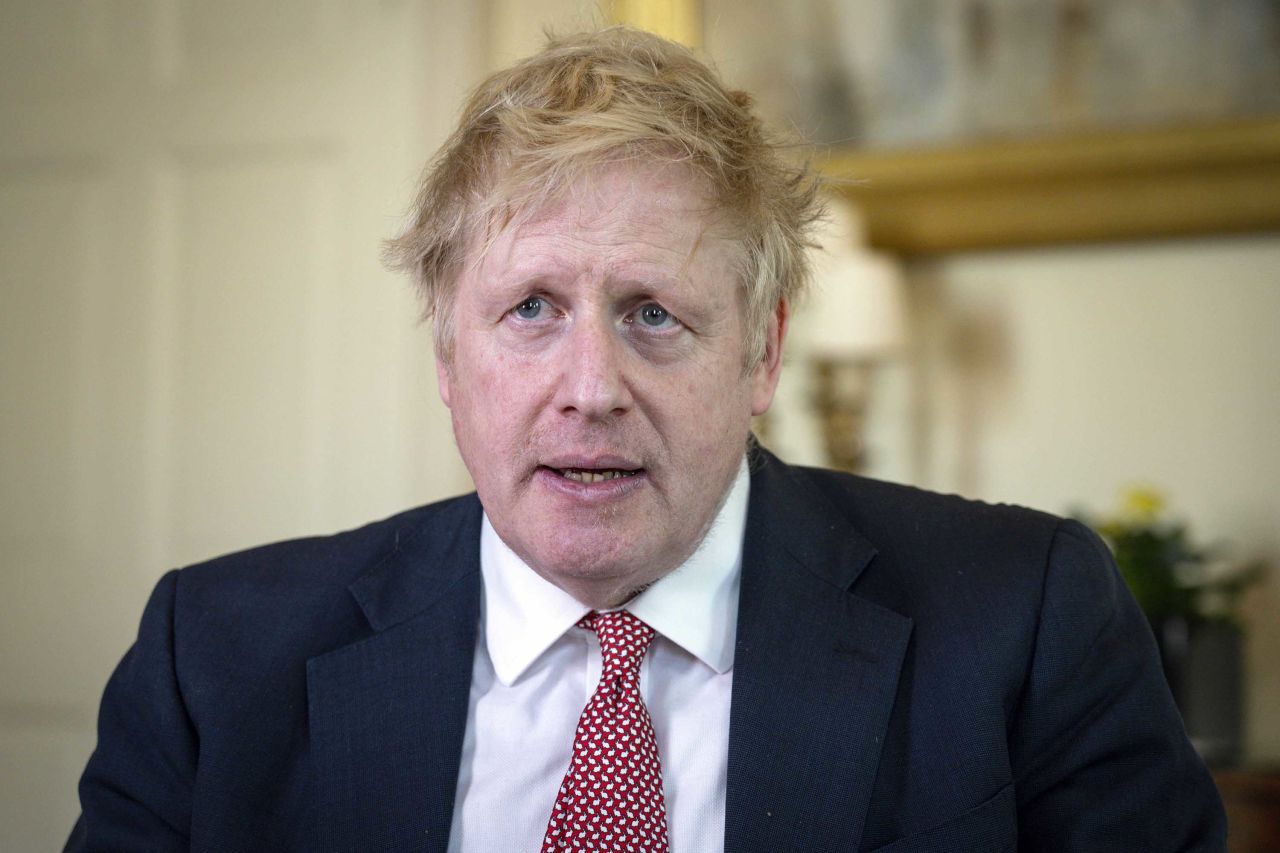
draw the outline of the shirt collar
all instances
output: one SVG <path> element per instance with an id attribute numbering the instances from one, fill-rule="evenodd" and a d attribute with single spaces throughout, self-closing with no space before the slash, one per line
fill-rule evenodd
<path id="1" fill-rule="evenodd" d="M 721 674 L 732 667 L 743 543 L 750 482 L 745 456 L 729 492 L 703 541 L 687 561 L 627 603 L 624 607 L 664 636 Z M 484 584 L 484 639 L 497 678 L 508 687 L 588 611 L 580 602 L 529 568 L 499 537 L 485 514 L 480 541 L 481 568 Z"/>

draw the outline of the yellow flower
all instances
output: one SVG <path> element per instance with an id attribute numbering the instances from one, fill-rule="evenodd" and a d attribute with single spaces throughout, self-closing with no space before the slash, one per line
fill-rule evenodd
<path id="1" fill-rule="evenodd" d="M 1158 490 L 1149 486 L 1140 486 L 1134 485 L 1122 491 L 1121 512 L 1126 519 L 1135 524 L 1147 524 L 1155 521 L 1164 509 L 1166 503 L 1164 495 Z"/>

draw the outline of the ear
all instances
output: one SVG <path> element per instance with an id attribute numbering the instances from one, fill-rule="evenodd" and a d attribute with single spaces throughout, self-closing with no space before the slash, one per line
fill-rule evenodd
<path id="1" fill-rule="evenodd" d="M 451 408 L 450 393 L 451 371 L 443 355 L 437 352 L 435 358 L 435 364 L 438 383 L 438 388 L 439 394 L 445 406 Z"/>
<path id="2" fill-rule="evenodd" d="M 752 416 L 761 415 L 769 409 L 779 380 L 782 363 L 782 348 L 788 327 L 790 310 L 788 300 L 782 299 L 778 303 L 768 322 L 764 356 L 752 375 Z"/>

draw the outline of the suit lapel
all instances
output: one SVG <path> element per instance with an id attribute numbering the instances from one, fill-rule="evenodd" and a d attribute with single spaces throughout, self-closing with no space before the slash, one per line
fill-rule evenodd
<path id="1" fill-rule="evenodd" d="M 478 546 L 481 513 L 473 497 L 451 504 L 428 529 L 406 538 L 389 558 L 356 581 L 350 589 L 375 632 L 368 638 L 310 660 L 307 665 L 311 743 L 317 795 L 317 817 L 322 849 L 445 851 L 451 822 L 479 619 L 480 584 Z"/>
<path id="2" fill-rule="evenodd" d="M 806 849 L 858 849 L 911 626 L 909 619 L 847 592 L 876 553 L 827 500 L 770 455 L 762 452 L 755 456 L 742 577 L 731 706 L 725 848 L 728 853 L 792 848 L 802 838 Z"/>

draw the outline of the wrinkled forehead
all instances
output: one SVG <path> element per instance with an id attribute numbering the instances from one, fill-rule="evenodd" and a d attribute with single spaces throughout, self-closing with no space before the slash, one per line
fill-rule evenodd
<path id="1" fill-rule="evenodd" d="M 596 241 L 603 252 L 611 245 L 628 245 L 659 263 L 688 266 L 696 254 L 709 251 L 728 255 L 735 270 L 745 238 L 737 216 L 720 203 L 706 178 L 686 163 L 627 159 L 593 167 L 542 191 L 497 188 L 483 206 L 468 239 L 463 279 L 489 268 L 509 266 L 520 261 L 519 254 L 542 243 L 562 241 Z"/>

